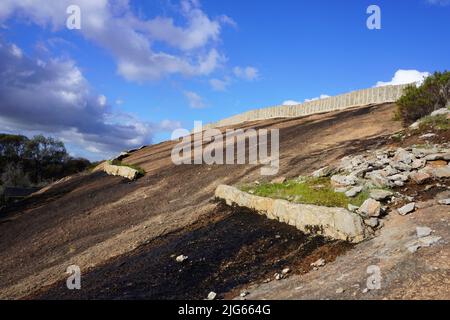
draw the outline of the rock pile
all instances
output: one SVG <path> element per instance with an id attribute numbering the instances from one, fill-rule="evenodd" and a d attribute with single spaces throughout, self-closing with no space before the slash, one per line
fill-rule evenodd
<path id="1" fill-rule="evenodd" d="M 415 210 L 415 204 L 412 199 L 393 192 L 387 189 L 398 187 L 403 187 L 409 181 L 421 185 L 430 180 L 450 177 L 450 148 L 448 144 L 434 145 L 418 146 L 407 148 L 386 148 L 372 151 L 351 157 L 347 156 L 343 158 L 335 165 L 322 168 L 312 173 L 313 177 L 321 177 L 330 176 L 331 182 L 336 192 L 342 192 L 349 197 L 354 197 L 364 190 L 370 190 L 369 198 L 358 208 L 352 205 L 348 209 L 361 215 L 368 226 L 375 228 L 380 225 L 379 218 L 387 208 L 383 204 L 390 204 L 397 198 L 402 198 L 408 203 L 397 210 L 400 215 L 407 215 Z"/>

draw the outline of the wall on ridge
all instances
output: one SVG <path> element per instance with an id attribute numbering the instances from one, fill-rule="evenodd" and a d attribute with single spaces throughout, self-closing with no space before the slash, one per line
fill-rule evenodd
<path id="1" fill-rule="evenodd" d="M 238 124 L 247 121 L 262 120 L 274 118 L 282 118 L 297 117 L 320 113 L 346 109 L 351 107 L 392 102 L 397 101 L 401 96 L 405 88 L 411 84 L 405 85 L 398 85 L 378 87 L 360 90 L 332 97 L 306 102 L 302 104 L 290 106 L 276 106 L 248 111 L 219 121 L 214 123 L 204 125 L 202 129 L 214 128 Z"/>

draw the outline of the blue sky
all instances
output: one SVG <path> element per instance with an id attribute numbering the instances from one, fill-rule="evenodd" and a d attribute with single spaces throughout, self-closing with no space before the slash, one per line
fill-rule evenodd
<path id="1" fill-rule="evenodd" d="M 178 127 L 192 128 L 194 119 L 209 122 L 251 109 L 280 104 L 287 100 L 302 101 L 323 95 L 333 95 L 376 85 L 379 81 L 390 82 L 398 70 L 411 70 L 398 73 L 394 83 L 404 82 L 434 71 L 448 69 L 450 53 L 449 33 L 450 1 L 428 0 L 365 1 L 361 0 L 271 1 L 267 0 L 225 1 L 212 0 L 96 1 L 42 1 L 2 0 L 0 7 L 0 47 L 3 59 L 0 70 L 4 76 L 0 89 L 0 130 L 30 135 L 41 132 L 64 140 L 72 154 L 93 159 L 105 158 L 121 150 L 145 143 L 156 142 L 168 139 L 172 130 Z M 65 10 L 69 4 L 78 4 L 81 10 L 81 30 L 68 30 L 65 26 L 67 15 Z M 381 30 L 370 30 L 366 27 L 367 7 L 376 3 L 381 9 Z"/>

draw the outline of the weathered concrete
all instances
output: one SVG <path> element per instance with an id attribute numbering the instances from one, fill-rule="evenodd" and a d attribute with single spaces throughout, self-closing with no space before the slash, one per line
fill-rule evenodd
<path id="1" fill-rule="evenodd" d="M 113 165 L 105 161 L 96 167 L 93 171 L 102 171 L 108 174 L 109 175 L 117 176 L 121 176 L 130 180 L 134 180 L 139 176 L 139 172 L 136 170 L 132 168 L 125 166 L 121 166 Z"/>
<path id="2" fill-rule="evenodd" d="M 401 96 L 404 89 L 409 85 L 396 85 L 392 86 L 379 87 L 360 90 L 336 96 L 307 102 L 293 106 L 276 106 L 248 111 L 219 121 L 214 123 L 204 125 L 202 129 L 206 129 L 234 125 L 248 121 L 261 120 L 276 118 L 282 118 L 297 117 L 320 113 L 346 109 L 352 107 L 374 104 L 393 102 L 397 101 Z"/>
<path id="3" fill-rule="evenodd" d="M 214 193 L 216 197 L 224 200 L 229 205 L 234 205 L 249 208 L 272 219 L 278 220 L 293 226 L 306 233 L 313 234 L 320 234 L 330 238 L 344 240 L 356 243 L 364 240 L 368 232 L 364 225 L 363 219 L 358 215 L 343 208 L 327 207 L 313 205 L 293 203 L 283 200 L 255 196 L 242 191 L 234 187 L 223 185 L 219 185 Z"/>

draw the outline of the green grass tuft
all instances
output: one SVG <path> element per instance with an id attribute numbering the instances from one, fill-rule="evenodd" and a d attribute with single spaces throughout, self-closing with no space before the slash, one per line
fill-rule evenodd
<path id="1" fill-rule="evenodd" d="M 295 180 L 290 180 L 282 184 L 275 184 L 267 183 L 255 186 L 248 185 L 241 188 L 243 191 L 247 192 L 252 191 L 252 194 L 259 196 L 288 200 L 297 203 L 310 204 L 331 207 L 340 207 L 347 208 L 349 204 L 360 206 L 369 196 L 369 190 L 364 190 L 355 197 L 351 198 L 347 197 L 344 193 L 335 192 L 333 187 L 329 178 L 311 178 L 306 178 Z"/>
<path id="2" fill-rule="evenodd" d="M 450 129 L 450 121 L 447 117 L 447 115 L 437 115 L 435 116 L 427 116 L 423 118 L 420 124 L 420 129 L 426 129 L 431 127 L 440 130 L 446 130 Z"/>

